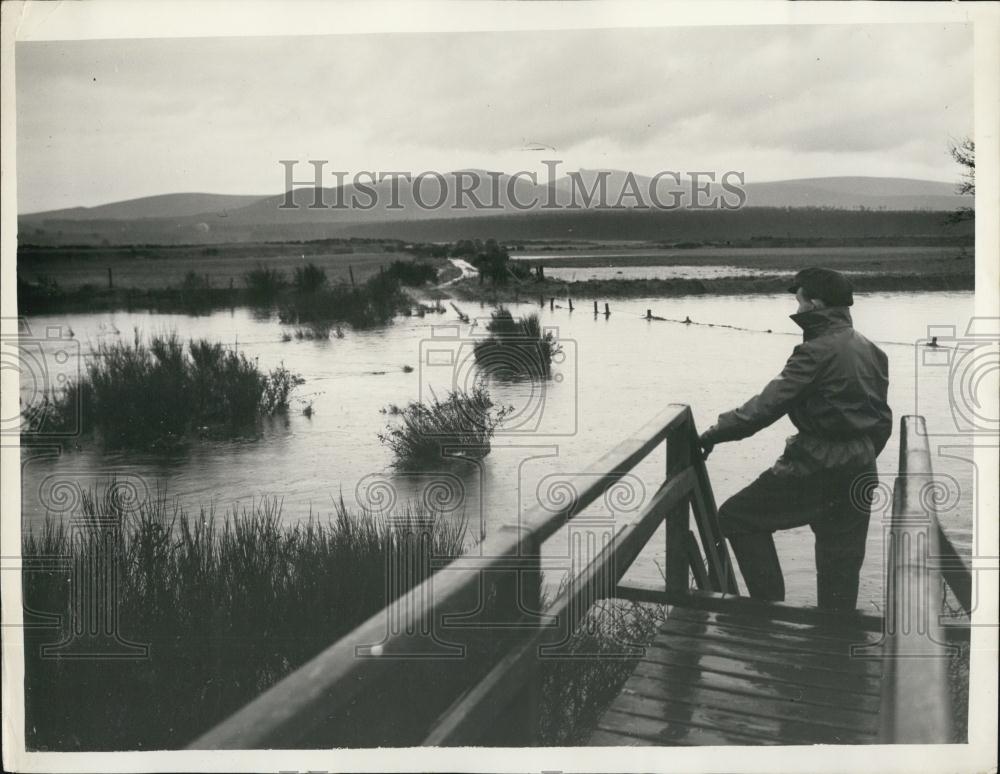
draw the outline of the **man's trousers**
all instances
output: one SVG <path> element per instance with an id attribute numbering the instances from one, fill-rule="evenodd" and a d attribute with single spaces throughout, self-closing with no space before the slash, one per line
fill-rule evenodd
<path id="1" fill-rule="evenodd" d="M 798 477 L 774 475 L 769 469 L 747 487 L 726 501 L 719 510 L 720 527 L 729 540 L 751 597 L 780 602 L 785 598 L 784 580 L 772 535 L 774 531 L 809 525 L 814 533 L 818 606 L 826 609 L 853 610 L 857 603 L 860 571 L 864 560 L 871 505 L 871 485 L 876 479 L 875 467 L 859 471 L 825 471 Z"/>

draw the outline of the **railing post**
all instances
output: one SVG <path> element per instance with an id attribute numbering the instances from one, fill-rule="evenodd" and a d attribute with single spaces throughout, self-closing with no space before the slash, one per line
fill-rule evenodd
<path id="1" fill-rule="evenodd" d="M 707 588 L 717 592 L 738 594 L 738 588 L 727 546 L 718 521 L 718 513 L 706 464 L 700 452 L 697 432 L 690 409 L 686 407 L 682 433 L 678 433 L 673 445 L 687 444 L 688 453 L 687 460 L 694 474 L 695 479 L 689 503 L 694 515 L 707 569 L 707 585 L 703 586 L 698 569 L 692 565 L 699 588 Z M 700 554 L 691 554 L 691 561 L 701 562 Z M 689 553 L 698 547 L 688 540 Z M 670 453 L 668 445 L 668 458 Z"/>
<path id="2" fill-rule="evenodd" d="M 665 515 L 666 552 L 664 573 L 666 592 L 687 592 L 689 585 L 689 562 L 686 546 L 688 538 L 690 515 L 689 498 L 685 498 L 679 505 L 667 511 Z M 691 423 L 690 409 L 687 409 L 684 421 L 670 431 L 666 439 L 666 481 L 682 473 L 690 466 L 692 448 L 690 443 Z"/>

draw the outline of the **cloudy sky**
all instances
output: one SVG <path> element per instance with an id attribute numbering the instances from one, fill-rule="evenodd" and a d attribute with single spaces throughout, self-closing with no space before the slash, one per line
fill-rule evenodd
<path id="1" fill-rule="evenodd" d="M 411 171 L 483 168 L 508 172 L 539 168 L 541 158 L 562 160 L 565 169 L 617 168 L 650 174 L 660 171 L 743 170 L 748 182 L 817 176 L 874 175 L 954 181 L 959 175 L 946 150 L 949 139 L 972 134 L 972 27 L 936 25 L 905 25 L 681 28 L 633 30 L 96 41 L 19 43 L 16 50 L 18 195 L 20 212 L 93 205 L 141 196 L 184 191 L 267 194 L 284 190 L 280 159 L 328 159 L 329 169 Z"/>

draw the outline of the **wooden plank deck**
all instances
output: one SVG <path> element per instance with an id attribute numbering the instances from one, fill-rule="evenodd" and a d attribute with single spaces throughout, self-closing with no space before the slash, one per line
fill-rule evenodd
<path id="1" fill-rule="evenodd" d="M 851 658 L 851 644 L 877 643 L 881 636 L 867 621 L 853 626 L 814 610 L 796 622 L 770 617 L 759 601 L 742 606 L 737 603 L 726 612 L 675 606 L 617 698 L 604 713 L 588 743 L 603 746 L 662 745 L 781 745 L 877 743 L 883 662 L 879 659 Z"/>

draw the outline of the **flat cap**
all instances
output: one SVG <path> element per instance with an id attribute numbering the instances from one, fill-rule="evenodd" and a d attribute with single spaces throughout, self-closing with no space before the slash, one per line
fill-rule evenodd
<path id="1" fill-rule="evenodd" d="M 798 272 L 794 277 L 793 284 L 788 288 L 789 292 L 795 293 L 801 288 L 809 298 L 820 300 L 829 306 L 853 306 L 853 288 L 846 276 L 837 271 L 825 268 L 815 267 L 809 267 Z"/>

